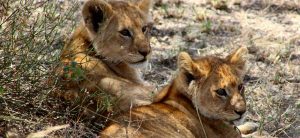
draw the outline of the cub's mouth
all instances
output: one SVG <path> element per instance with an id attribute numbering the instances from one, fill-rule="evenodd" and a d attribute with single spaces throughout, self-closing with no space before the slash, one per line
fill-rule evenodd
<path id="1" fill-rule="evenodd" d="M 145 58 L 141 60 L 136 62 L 133 62 L 129 64 L 131 67 L 138 68 L 143 68 L 147 67 L 148 63 L 148 59 Z"/>
<path id="2" fill-rule="evenodd" d="M 234 125 L 237 126 L 243 123 L 245 118 L 244 116 L 240 116 L 240 117 L 234 120 L 229 121 L 231 125 L 232 124 Z"/>
<path id="3" fill-rule="evenodd" d="M 146 60 L 148 59 L 144 58 L 141 60 L 136 62 L 130 63 L 133 64 L 140 64 L 148 61 Z"/>
<path id="4" fill-rule="evenodd" d="M 149 58 L 146 57 L 148 56 L 142 56 L 144 57 L 138 56 L 137 57 L 133 57 L 131 60 L 127 60 L 127 63 L 130 64 L 134 65 L 137 64 L 141 64 L 147 62 Z"/>

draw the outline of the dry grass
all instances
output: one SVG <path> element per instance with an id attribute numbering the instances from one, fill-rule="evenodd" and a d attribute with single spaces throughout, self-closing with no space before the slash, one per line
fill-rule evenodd
<path id="1" fill-rule="evenodd" d="M 152 12 L 154 21 L 156 26 L 153 31 L 153 37 L 151 42 L 153 49 L 153 57 L 151 65 L 151 71 L 147 72 L 145 78 L 152 83 L 160 87 L 168 83 L 176 69 L 176 56 L 178 52 L 184 50 L 195 56 L 213 54 L 224 56 L 233 49 L 242 45 L 247 46 L 249 50 L 248 72 L 245 79 L 248 108 L 247 120 L 255 122 L 260 125 L 259 132 L 265 136 L 280 137 L 300 137 L 300 132 L 300 36 L 300 6 L 298 1 L 270 0 L 225 1 L 220 0 L 202 1 L 191 0 L 183 1 L 174 1 L 156 0 L 155 6 Z M 19 137 L 24 137 L 30 133 L 45 130 L 49 127 L 59 125 L 70 124 L 70 128 L 62 129 L 50 134 L 51 137 L 96 137 L 98 128 L 103 127 L 101 122 L 92 122 L 81 117 L 81 111 L 76 108 L 69 103 L 48 97 L 48 93 L 56 89 L 53 84 L 48 84 L 47 80 L 53 76 L 52 69 L 56 66 L 60 51 L 75 25 L 79 22 L 78 13 L 81 4 L 76 1 L 52 1 L 30 0 L 23 2 L 15 0 L 0 1 L 0 128 L 0 137 L 11 136 L 15 134 Z"/>

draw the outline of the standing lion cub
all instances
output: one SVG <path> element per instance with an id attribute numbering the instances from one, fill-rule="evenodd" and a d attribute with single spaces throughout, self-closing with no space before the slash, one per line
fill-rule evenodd
<path id="1" fill-rule="evenodd" d="M 114 111 L 126 110 L 133 106 L 150 104 L 152 102 L 151 87 L 146 85 L 142 78 L 139 70 L 146 65 L 151 53 L 150 40 L 150 32 L 152 25 L 150 18 L 149 11 L 151 4 L 151 0 L 141 0 L 135 3 L 124 1 L 113 1 L 107 2 L 104 0 L 87 0 L 82 8 L 83 23 L 79 25 L 71 37 L 70 41 L 66 44 L 62 51 L 60 59 L 63 65 L 57 70 L 62 78 L 63 88 L 66 90 L 57 94 L 57 95 L 68 100 L 74 100 L 76 97 L 82 99 L 89 95 L 95 94 L 96 91 L 101 91 L 113 97 L 117 101 L 114 107 Z M 85 93 L 86 89 L 89 93 Z M 102 98 L 96 96 L 96 98 Z"/>
<path id="2" fill-rule="evenodd" d="M 176 78 L 168 85 L 162 89 L 156 97 L 155 102 L 149 105 L 134 108 L 126 113 L 117 117 L 108 127 L 101 132 L 101 137 L 124 137 L 139 138 L 143 137 L 164 138 L 232 138 L 241 137 L 241 135 L 232 122 L 239 120 L 246 111 L 246 103 L 244 95 L 243 77 L 245 62 L 242 56 L 248 51 L 243 47 L 238 49 L 225 58 L 221 58 L 210 56 L 192 59 L 187 53 L 183 52 L 178 55 L 178 65 L 179 71 Z"/>

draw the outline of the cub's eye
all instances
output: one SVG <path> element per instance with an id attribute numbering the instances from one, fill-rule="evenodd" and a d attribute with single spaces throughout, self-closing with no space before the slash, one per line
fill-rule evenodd
<path id="1" fill-rule="evenodd" d="M 120 33 L 120 34 L 124 36 L 131 37 L 132 36 L 129 30 L 128 29 L 124 29 L 118 32 Z"/>
<path id="2" fill-rule="evenodd" d="M 215 91 L 218 95 L 223 96 L 227 96 L 226 90 L 221 88 Z"/>
<path id="3" fill-rule="evenodd" d="M 148 27 L 149 26 L 145 26 L 143 27 L 142 28 L 142 32 L 145 33 L 147 31 Z"/>
<path id="4" fill-rule="evenodd" d="M 240 93 L 243 93 L 245 89 L 243 84 L 239 84 L 241 85 L 238 85 L 238 89 Z"/>

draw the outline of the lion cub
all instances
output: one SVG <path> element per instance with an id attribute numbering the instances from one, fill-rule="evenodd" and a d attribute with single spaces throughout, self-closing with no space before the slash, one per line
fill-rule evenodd
<path id="1" fill-rule="evenodd" d="M 70 40 L 62 50 L 60 59 L 63 65 L 58 70 L 59 74 L 64 79 L 60 80 L 65 91 L 58 93 L 57 96 L 62 97 L 68 100 L 73 100 L 76 98 L 84 98 L 88 95 L 95 94 L 96 91 L 102 91 L 118 100 L 114 107 L 114 111 L 127 110 L 132 106 L 144 105 L 152 103 L 151 87 L 145 86 L 145 82 L 141 77 L 140 70 L 146 65 L 151 53 L 150 40 L 150 32 L 152 25 L 151 19 L 149 13 L 149 9 L 151 6 L 151 0 L 142 0 L 135 2 L 119 1 L 89 0 L 85 2 L 82 11 L 83 23 L 79 25 L 73 34 Z M 90 93 L 81 92 L 86 90 Z"/>
<path id="2" fill-rule="evenodd" d="M 243 47 L 236 50 L 224 59 L 216 57 L 210 56 L 192 59 L 187 53 L 183 52 L 178 55 L 178 65 L 179 71 L 176 78 L 168 85 L 161 90 L 156 97 L 155 102 L 149 105 L 134 108 L 128 112 L 119 116 L 105 129 L 101 133 L 101 137 L 134 137 L 138 138 L 142 137 L 169 138 L 189 138 L 194 137 L 198 138 L 203 137 L 213 138 L 220 137 L 229 137 L 227 138 L 241 137 L 240 132 L 234 128 L 233 122 L 240 119 L 246 110 L 246 102 L 244 96 L 243 78 L 245 62 L 242 56 L 248 51 Z"/>

